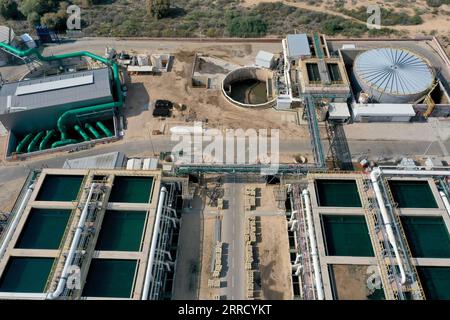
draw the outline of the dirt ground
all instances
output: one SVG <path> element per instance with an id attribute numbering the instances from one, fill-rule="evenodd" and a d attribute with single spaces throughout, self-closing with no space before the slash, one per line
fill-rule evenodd
<path id="1" fill-rule="evenodd" d="M 340 300 L 367 300 L 367 297 L 370 293 L 367 287 L 367 281 L 369 274 L 367 274 L 367 270 L 368 266 L 362 265 L 332 265 L 336 285 L 337 299 Z"/>
<path id="2" fill-rule="evenodd" d="M 199 300 L 210 300 L 214 299 L 214 296 L 218 294 L 220 290 L 213 288 L 208 288 L 208 280 L 212 278 L 211 267 L 213 256 L 213 252 L 215 244 L 215 229 L 216 217 L 209 215 L 211 216 L 205 216 L 203 224 L 202 256 L 202 264 L 200 280 Z"/>
<path id="3" fill-rule="evenodd" d="M 295 137 L 300 138 L 309 137 L 307 127 L 297 125 L 296 112 L 280 112 L 273 109 L 259 110 L 252 110 L 236 107 L 223 98 L 220 90 L 211 90 L 200 88 L 192 88 L 190 79 L 194 60 L 195 50 L 191 51 L 178 51 L 174 53 L 174 60 L 171 72 L 153 76 L 151 75 L 131 76 L 128 86 L 128 93 L 126 106 L 127 110 L 127 128 L 125 138 L 131 140 L 148 137 L 155 129 L 169 133 L 170 127 L 177 125 L 193 125 L 193 121 L 203 121 L 206 128 L 229 129 L 279 129 L 281 138 Z M 244 64 L 251 62 L 254 55 L 251 45 L 236 45 L 234 46 L 218 46 L 210 48 L 203 48 L 202 53 L 212 55 L 231 62 Z M 164 120 L 152 118 L 152 107 L 148 104 L 158 99 L 167 99 L 177 103 L 185 104 L 187 109 L 183 111 L 174 110 L 172 118 Z"/>
<path id="4" fill-rule="evenodd" d="M 288 239 L 286 218 L 283 216 L 261 216 L 261 241 L 257 243 L 260 265 L 262 292 L 261 298 L 265 300 L 289 300 L 293 298 L 293 291 L 290 270 L 289 244 Z"/>
<path id="5" fill-rule="evenodd" d="M 6 183 L 0 182 L 0 212 L 9 212 L 13 207 L 19 193 L 24 183 L 26 178 L 20 178 L 13 180 Z"/>
<path id="6" fill-rule="evenodd" d="M 450 5 L 442 5 L 434 13 L 432 8 L 426 5 L 426 0 L 417 0 L 409 6 L 405 6 L 403 1 L 380 1 L 358 0 L 356 6 L 352 0 L 345 0 L 345 7 L 348 9 L 354 9 L 358 7 L 377 4 L 386 9 L 397 12 L 404 11 L 411 15 L 415 15 L 415 10 L 419 10 L 423 12 L 421 15 L 423 23 L 419 25 L 405 26 L 400 25 L 394 26 L 390 26 L 390 28 L 407 32 L 412 36 L 432 33 L 436 33 L 442 35 L 449 35 L 449 31 L 450 19 L 448 15 L 450 11 Z M 310 1 L 297 2 L 291 1 L 282 1 L 284 4 L 303 9 L 322 12 L 333 15 L 340 16 L 353 21 L 358 22 L 358 20 L 336 11 L 333 1 L 324 1 L 318 4 Z M 266 2 L 278 2 L 281 0 L 243 0 L 243 6 L 251 6 Z"/>

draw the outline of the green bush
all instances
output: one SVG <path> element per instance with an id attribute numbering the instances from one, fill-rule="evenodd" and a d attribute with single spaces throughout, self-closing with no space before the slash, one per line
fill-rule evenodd
<path id="1" fill-rule="evenodd" d="M 20 14 L 17 3 L 13 0 L 0 0 L 0 14 L 6 19 L 18 19 Z"/>
<path id="2" fill-rule="evenodd" d="M 230 20 L 227 26 L 227 30 L 230 36 L 235 37 L 244 37 L 242 38 L 251 37 L 261 37 L 266 35 L 267 29 L 267 24 L 260 17 L 254 16 L 244 16 L 240 17 L 235 17 Z"/>

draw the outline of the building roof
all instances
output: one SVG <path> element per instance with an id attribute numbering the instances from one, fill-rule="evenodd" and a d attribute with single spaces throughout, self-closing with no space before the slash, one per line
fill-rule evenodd
<path id="1" fill-rule="evenodd" d="M 6 26 L 0 26 L 0 42 L 4 42 L 8 44 L 14 39 L 15 35 L 14 30 Z"/>
<path id="2" fill-rule="evenodd" d="M 390 48 L 377 48 L 362 53 L 356 58 L 355 65 L 356 75 L 371 87 L 384 93 L 400 95 L 408 95 L 422 92 L 428 89 L 432 86 L 434 79 L 434 75 L 432 70 L 425 60 L 417 55 L 407 50 Z"/>
<path id="3" fill-rule="evenodd" d="M 353 104 L 353 113 L 357 116 L 382 116 L 401 117 L 405 117 L 409 116 L 410 117 L 415 116 L 415 112 L 412 104 L 376 104 L 373 103 L 369 104 Z"/>
<path id="4" fill-rule="evenodd" d="M 120 168 L 123 166 L 124 158 L 124 154 L 117 152 L 108 153 L 99 155 L 80 158 L 68 160 L 66 160 L 63 166 L 64 169 L 111 169 Z"/>
<path id="5" fill-rule="evenodd" d="M 345 103 L 330 103 L 329 112 L 329 118 L 332 119 L 346 119 L 350 117 L 350 112 L 348 106 L 348 104 L 344 102 Z"/>
<path id="6" fill-rule="evenodd" d="M 259 51 L 256 57 L 256 61 L 260 60 L 263 61 L 271 62 L 274 57 L 274 54 L 266 51 L 261 51 L 263 50 Z"/>
<path id="7" fill-rule="evenodd" d="M 306 34 L 291 34 L 287 36 L 288 57 L 291 58 L 297 59 L 303 56 L 311 56 L 311 53 L 310 46 L 308 38 Z"/>
<path id="8" fill-rule="evenodd" d="M 97 69 L 35 79 L 25 80 L 17 82 L 5 83 L 0 89 L 0 114 L 23 111 L 61 105 L 80 103 L 96 100 L 113 100 L 109 78 L 109 72 L 108 68 Z"/>

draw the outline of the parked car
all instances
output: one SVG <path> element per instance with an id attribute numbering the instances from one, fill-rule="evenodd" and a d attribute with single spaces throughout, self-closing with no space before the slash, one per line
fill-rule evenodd
<path id="1" fill-rule="evenodd" d="M 155 109 L 158 108 L 167 108 L 172 109 L 173 107 L 173 103 L 171 101 L 167 100 L 162 100 L 160 99 L 155 101 Z"/>

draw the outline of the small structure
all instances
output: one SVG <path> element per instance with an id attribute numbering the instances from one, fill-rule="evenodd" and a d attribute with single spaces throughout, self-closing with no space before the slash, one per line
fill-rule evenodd
<path id="1" fill-rule="evenodd" d="M 339 122 L 347 122 L 351 115 L 347 103 L 330 103 L 329 108 L 329 115 L 328 119 L 332 121 Z"/>
<path id="2" fill-rule="evenodd" d="M 354 103 L 352 107 L 353 111 L 353 117 L 354 121 L 359 122 L 409 122 L 416 114 L 412 104 L 376 104 L 372 103 L 368 104 L 364 104 Z"/>
<path id="3" fill-rule="evenodd" d="M 311 54 L 310 44 L 308 38 L 306 34 L 289 34 L 286 39 L 288 52 L 287 51 L 287 55 L 290 60 L 298 60 L 304 58 L 311 57 L 312 53 Z"/>
<path id="4" fill-rule="evenodd" d="M 264 51 L 259 51 L 255 59 L 255 65 L 261 67 L 265 68 L 270 69 L 273 67 L 274 61 L 274 54 Z"/>
<path id="5" fill-rule="evenodd" d="M 167 72 L 169 68 L 172 57 L 170 54 L 152 54 L 150 58 L 152 66 L 154 67 L 157 72 Z"/>
<path id="6" fill-rule="evenodd" d="M 122 168 L 124 164 L 125 157 L 123 153 L 119 152 L 110 152 L 112 153 L 107 153 L 99 155 L 79 158 L 74 159 L 66 160 L 63 166 L 64 169 L 113 169 Z"/>

